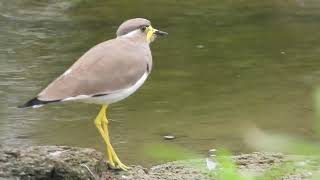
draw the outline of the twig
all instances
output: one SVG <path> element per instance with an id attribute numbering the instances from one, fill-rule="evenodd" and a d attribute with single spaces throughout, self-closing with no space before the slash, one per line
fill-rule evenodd
<path id="1" fill-rule="evenodd" d="M 86 164 L 80 164 L 80 166 L 81 166 L 87 169 L 87 170 L 93 178 L 94 180 L 98 180 L 94 174 Z"/>

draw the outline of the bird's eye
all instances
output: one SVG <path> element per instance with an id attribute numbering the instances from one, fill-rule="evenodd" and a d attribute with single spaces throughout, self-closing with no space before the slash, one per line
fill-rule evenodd
<path id="1" fill-rule="evenodd" d="M 149 27 L 149 25 L 147 26 L 144 26 L 140 29 L 143 31 L 145 31 L 147 27 Z"/>

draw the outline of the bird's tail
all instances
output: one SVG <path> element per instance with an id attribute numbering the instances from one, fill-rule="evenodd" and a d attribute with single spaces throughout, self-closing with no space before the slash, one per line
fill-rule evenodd
<path id="1" fill-rule="evenodd" d="M 34 98 L 26 102 L 25 104 L 18 106 L 18 108 L 35 107 L 33 108 L 40 107 L 46 104 L 60 101 L 61 100 L 46 101 L 39 100 L 37 97 Z"/>

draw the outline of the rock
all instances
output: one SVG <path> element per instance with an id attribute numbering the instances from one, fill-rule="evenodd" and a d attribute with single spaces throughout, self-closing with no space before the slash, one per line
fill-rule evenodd
<path id="1" fill-rule="evenodd" d="M 60 180 L 64 179 L 73 180 L 87 180 L 94 179 L 87 169 L 80 164 L 84 164 L 94 172 L 97 177 L 107 176 L 105 173 L 108 168 L 102 154 L 92 149 L 61 146 L 32 146 L 34 147 L 20 148 L 0 148 L 0 178 L 11 179 L 33 180 L 48 179 Z"/>
<path id="2" fill-rule="evenodd" d="M 256 172 L 260 172 L 265 170 L 272 166 L 281 164 L 288 161 L 288 157 L 283 155 L 279 153 L 268 153 L 254 152 L 254 153 L 238 155 L 233 157 L 233 159 L 236 163 L 238 166 L 238 168 Z"/>

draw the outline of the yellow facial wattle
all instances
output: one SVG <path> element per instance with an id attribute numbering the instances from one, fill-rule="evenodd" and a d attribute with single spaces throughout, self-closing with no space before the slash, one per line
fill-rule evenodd
<path id="1" fill-rule="evenodd" d="M 154 29 L 151 25 L 146 28 L 147 36 L 147 41 L 150 42 L 151 40 L 152 35 L 158 30 Z"/>

